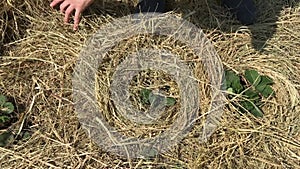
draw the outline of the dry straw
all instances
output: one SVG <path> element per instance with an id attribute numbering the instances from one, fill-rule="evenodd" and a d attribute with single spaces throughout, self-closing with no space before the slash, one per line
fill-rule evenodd
<path id="1" fill-rule="evenodd" d="M 201 122 L 195 126 L 190 134 L 177 146 L 153 159 L 126 160 L 105 152 L 88 137 L 80 125 L 73 108 L 71 79 L 74 66 L 84 42 L 103 25 L 117 16 L 129 14 L 132 2 L 128 3 L 104 2 L 105 7 L 98 16 L 92 13 L 97 9 L 89 10 L 82 20 L 79 31 L 73 32 L 70 25 L 62 25 L 63 16 L 57 11 L 50 9 L 49 1 L 35 0 L 25 0 L 21 2 L 16 0 L 0 1 L 0 34 L 2 55 L 0 59 L 0 92 L 13 97 L 17 103 L 20 114 L 19 120 L 11 129 L 17 134 L 22 130 L 30 130 L 32 135 L 30 139 L 17 142 L 7 147 L 0 148 L 0 168 L 156 168 L 290 168 L 300 168 L 300 59 L 299 46 L 300 38 L 300 4 L 292 1 L 292 7 L 270 1 L 258 1 L 263 12 L 260 16 L 259 23 L 253 26 L 241 27 L 236 21 L 227 19 L 227 13 L 213 2 L 209 4 L 204 1 L 176 1 L 175 5 L 182 6 L 176 12 L 189 19 L 194 23 L 204 28 L 207 35 L 214 45 L 225 67 L 242 74 L 245 69 L 253 68 L 272 78 L 275 83 L 273 87 L 276 93 L 276 97 L 263 100 L 264 117 L 260 119 L 255 118 L 248 114 L 241 113 L 231 105 L 236 100 L 229 100 L 218 129 L 206 143 L 199 143 L 198 137 L 201 132 Z M 106 62 L 106 68 L 99 76 L 99 82 L 106 82 L 96 88 L 100 92 L 99 104 L 106 114 L 107 119 L 115 126 L 129 135 L 146 137 L 150 133 L 154 133 L 169 125 L 164 123 L 156 130 L 155 126 L 136 126 L 121 119 L 113 114 L 114 108 L 108 99 L 108 87 L 112 68 L 118 59 Z M 137 43 L 141 45 L 150 45 L 156 48 L 167 48 L 188 60 L 191 56 L 189 49 L 179 44 L 167 43 L 167 41 L 153 42 L 149 36 L 132 38 L 116 47 L 114 52 L 110 53 L 113 58 L 118 58 L 125 50 L 134 51 Z M 168 94 L 176 97 L 178 93 L 176 84 L 169 80 L 167 75 L 160 72 L 148 72 L 153 79 L 147 78 L 146 73 L 142 71 L 137 78 L 141 80 L 132 83 L 132 95 L 138 95 L 139 87 L 148 82 L 153 86 L 167 83 L 172 89 Z M 263 50 L 258 51 L 253 48 L 251 42 L 251 37 L 264 38 L 267 34 L 270 27 L 274 27 L 275 32 L 266 42 Z M 268 14 L 274 14 L 275 8 L 282 8 L 275 23 Z M 201 96 L 206 96 L 208 87 L 206 83 L 200 83 Z M 199 75 L 200 81 L 205 82 L 205 76 L 201 76 L 201 66 L 195 66 L 195 74 Z M 208 97 L 201 97 L 202 112 L 206 110 L 205 105 L 210 102 Z M 274 8 L 264 8 L 263 3 L 268 4 Z M 172 123 L 172 116 L 167 116 L 168 121 Z M 139 107 L 138 101 L 133 101 Z"/>

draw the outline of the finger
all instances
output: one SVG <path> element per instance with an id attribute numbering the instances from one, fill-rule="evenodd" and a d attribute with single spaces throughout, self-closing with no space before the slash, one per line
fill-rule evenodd
<path id="1" fill-rule="evenodd" d="M 71 5 L 66 9 L 65 13 L 64 22 L 65 23 L 69 23 L 70 17 L 75 8 Z"/>
<path id="2" fill-rule="evenodd" d="M 63 1 L 65 0 L 53 0 L 50 5 L 52 8 Z"/>
<path id="3" fill-rule="evenodd" d="M 64 1 L 60 6 L 60 10 L 63 14 L 64 13 L 66 8 L 70 5 L 68 2 Z"/>
<path id="4" fill-rule="evenodd" d="M 78 28 L 80 20 L 81 10 L 76 9 L 76 10 L 74 18 L 74 30 L 78 30 Z"/>

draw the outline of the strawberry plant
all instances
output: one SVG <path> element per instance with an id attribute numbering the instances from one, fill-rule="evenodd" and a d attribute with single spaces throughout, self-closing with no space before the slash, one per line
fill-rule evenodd
<path id="1" fill-rule="evenodd" d="M 2 123 L 2 125 L 3 125 L 11 120 L 10 115 L 14 110 L 14 105 L 10 102 L 9 102 L 5 96 L 1 95 L 0 96 L 0 127 Z"/>
<path id="2" fill-rule="evenodd" d="M 6 126 L 10 125 L 11 121 L 12 114 L 14 111 L 14 105 L 10 102 L 9 102 L 5 96 L 1 95 L 0 96 L 0 128 L 6 127 Z M 0 147 L 2 147 L 6 145 L 13 140 L 13 136 L 11 132 L 6 131 L 1 133 L 0 134 Z"/>
<path id="3" fill-rule="evenodd" d="M 141 100 L 144 105 L 150 105 L 156 102 L 158 102 L 158 103 L 162 101 L 163 102 L 165 106 L 172 106 L 176 104 L 176 99 L 172 97 L 168 97 L 156 94 L 154 94 L 152 90 L 147 89 L 143 88 L 140 93 Z"/>
<path id="4" fill-rule="evenodd" d="M 225 71 L 226 87 L 227 90 L 229 94 L 228 97 L 231 99 L 237 96 L 238 100 L 239 101 L 235 105 L 239 107 L 239 109 L 243 112 L 248 112 L 252 113 L 255 117 L 263 117 L 263 112 L 261 109 L 262 102 L 262 98 L 268 98 L 274 96 L 274 92 L 272 88 L 273 83 L 272 79 L 267 76 L 260 75 L 256 70 L 246 70 L 243 78 L 232 71 L 228 70 L 229 71 Z"/>

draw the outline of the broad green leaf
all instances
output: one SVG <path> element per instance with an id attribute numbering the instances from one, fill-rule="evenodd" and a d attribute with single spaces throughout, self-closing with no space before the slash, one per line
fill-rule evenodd
<path id="1" fill-rule="evenodd" d="M 266 86 L 262 92 L 261 92 L 264 97 L 267 98 L 273 95 L 274 93 L 273 89 L 268 85 L 269 86 Z"/>
<path id="2" fill-rule="evenodd" d="M 171 97 L 167 97 L 166 100 L 166 105 L 168 106 L 172 106 L 176 104 L 176 99 Z"/>
<path id="3" fill-rule="evenodd" d="M 266 86 L 272 85 L 274 83 L 269 77 L 265 76 L 261 76 L 261 82 L 255 87 L 257 91 L 260 91 L 258 92 L 263 93 L 264 89 L 265 91 Z M 268 88 L 267 90 L 269 90 Z"/>
<path id="4" fill-rule="evenodd" d="M 5 102 L 6 104 L 7 98 L 5 96 L 1 95 L 0 96 L 0 107 L 2 107 Z"/>
<path id="5" fill-rule="evenodd" d="M 255 70 L 246 70 L 245 73 L 245 77 L 253 86 L 257 86 L 260 82 L 261 81 L 261 77 L 257 71 Z"/>
<path id="6" fill-rule="evenodd" d="M 4 103 L 4 104 L 1 110 L 1 111 L 7 114 L 9 114 L 13 112 L 14 110 L 14 106 L 11 102 L 8 102 Z"/>
<path id="7" fill-rule="evenodd" d="M 261 82 L 255 87 L 257 91 L 258 91 L 266 98 L 272 95 L 273 93 L 274 95 L 274 92 L 272 88 L 269 86 L 275 83 L 268 77 L 266 76 L 261 76 Z"/>
<path id="8" fill-rule="evenodd" d="M 258 84 L 255 88 L 258 92 L 262 93 L 266 87 L 267 85 L 262 84 Z"/>
<path id="9" fill-rule="evenodd" d="M 240 77 L 232 71 L 226 71 L 225 74 L 227 90 L 228 88 L 232 88 L 233 89 L 232 92 L 237 94 L 241 92 L 243 89 L 243 87 L 240 80 Z"/>
<path id="10" fill-rule="evenodd" d="M 240 102 L 240 103 L 244 109 L 248 110 L 249 111 L 253 109 L 254 109 L 254 108 L 253 104 L 249 101 L 244 101 Z"/>
<path id="11" fill-rule="evenodd" d="M 226 79 L 225 89 L 226 89 L 231 87 L 231 83 L 233 82 L 231 82 L 227 80 Z"/>
<path id="12" fill-rule="evenodd" d="M 140 96 L 142 100 L 143 105 L 144 104 L 150 104 L 149 98 L 150 94 L 151 92 L 152 94 L 152 91 L 148 89 L 142 89 L 140 93 Z"/>
<path id="13" fill-rule="evenodd" d="M 0 123 L 5 123 L 10 120 L 10 117 L 3 115 L 1 115 L 0 118 Z"/>
<path id="14" fill-rule="evenodd" d="M 254 104 L 254 109 L 250 110 L 250 113 L 254 115 L 256 117 L 263 117 L 263 113 L 260 108 L 255 105 Z"/>
<path id="15" fill-rule="evenodd" d="M 259 94 L 255 91 L 251 89 L 249 89 L 245 91 L 244 94 L 246 97 L 247 98 L 251 100 L 259 99 Z"/>
<path id="16" fill-rule="evenodd" d="M 241 101 L 241 106 L 242 104 L 243 108 L 247 110 L 256 117 L 263 117 L 263 113 L 260 108 L 251 101 L 243 101 L 242 103 Z"/>
<path id="17" fill-rule="evenodd" d="M 261 76 L 261 82 L 258 84 L 263 85 L 270 85 L 274 84 L 273 80 L 267 76 Z"/>
<path id="18" fill-rule="evenodd" d="M 225 74 L 226 84 L 227 88 L 231 87 L 232 83 L 237 82 L 241 83 L 240 82 L 240 77 L 237 75 L 232 71 L 226 71 Z"/>
<path id="19" fill-rule="evenodd" d="M 5 132 L 1 134 L 0 135 L 0 147 L 4 147 L 5 146 L 11 142 L 12 142 L 14 138 L 12 137 L 14 137 L 12 133 L 10 132 Z"/>
<path id="20" fill-rule="evenodd" d="M 242 92 L 244 88 L 243 87 L 241 83 L 239 82 L 241 81 L 234 81 L 232 84 L 232 86 L 234 93 L 238 94 Z"/>

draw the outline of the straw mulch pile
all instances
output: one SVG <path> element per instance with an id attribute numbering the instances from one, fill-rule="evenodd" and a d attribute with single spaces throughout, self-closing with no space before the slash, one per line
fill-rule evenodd
<path id="1" fill-rule="evenodd" d="M 18 140 L 6 147 L 0 147 L 0 168 L 131 168 L 300 168 L 300 52 L 300 4 L 296 1 L 289 1 L 290 5 L 270 1 L 256 1 L 260 5 L 260 16 L 256 25 L 246 27 L 242 27 L 234 20 L 228 18 L 226 11 L 215 2 L 208 4 L 204 1 L 177 1 L 172 6 L 177 7 L 176 12 L 202 28 L 213 43 L 225 67 L 242 74 L 245 69 L 253 68 L 272 78 L 275 83 L 273 87 L 277 96 L 263 100 L 264 104 L 263 109 L 265 114 L 263 118 L 255 118 L 248 114 L 242 114 L 230 104 L 236 100 L 229 100 L 223 115 L 220 126 L 206 143 L 199 143 L 198 137 L 201 132 L 201 125 L 196 125 L 188 136 L 177 146 L 153 159 L 124 159 L 104 151 L 88 137 L 78 121 L 73 105 L 72 94 L 72 73 L 80 51 L 85 41 L 103 25 L 116 17 L 129 14 L 132 6 L 136 1 L 115 3 L 109 2 L 95 4 L 102 9 L 93 8 L 88 11 L 82 20 L 79 31 L 72 31 L 71 26 L 62 24 L 63 16 L 57 11 L 50 9 L 48 1 L 36 0 L 25 0 L 21 2 L 14 0 L 0 1 L 0 92 L 15 99 L 19 113 L 19 120 L 9 129 L 17 134 L 21 131 L 29 131 L 31 135 L 30 139 Z M 169 86 L 174 87 L 174 91 L 167 94 L 176 96 L 177 91 L 176 84 L 161 72 L 142 73 L 138 75 L 139 83 L 132 83 L 132 93 L 136 96 L 138 91 L 137 86 L 142 86 L 142 82 L 148 82 L 152 85 L 157 85 L 157 81 L 163 83 L 167 81 Z M 113 108 L 112 104 L 102 105 L 113 125 L 120 128 L 128 127 L 131 132 L 126 134 L 144 136 L 143 130 L 117 120 L 109 113 Z M 269 37 L 262 50 L 257 51 L 253 47 L 251 37 L 259 38 Z M 118 46 L 120 50 L 129 49 L 135 50 L 132 44 L 138 42 L 129 40 Z M 178 54 L 185 55 L 187 49 L 170 45 L 170 49 Z M 152 41 L 141 38 L 140 43 L 148 44 Z M 203 85 L 200 91 L 205 95 L 207 85 Z M 100 88 L 98 93 L 105 94 L 106 87 Z M 100 79 L 109 81 L 109 77 L 100 75 Z M 268 34 L 271 27 L 274 31 L 273 37 Z M 161 43 L 153 43 L 150 45 L 160 47 Z M 277 20 L 269 19 L 278 14 Z M 149 80 L 148 75 L 158 81 Z M 201 103 L 207 102 L 204 97 Z M 119 55 L 112 52 L 112 56 Z M 126 47 L 131 44 L 131 49 Z M 114 65 L 107 62 L 108 66 Z"/>

